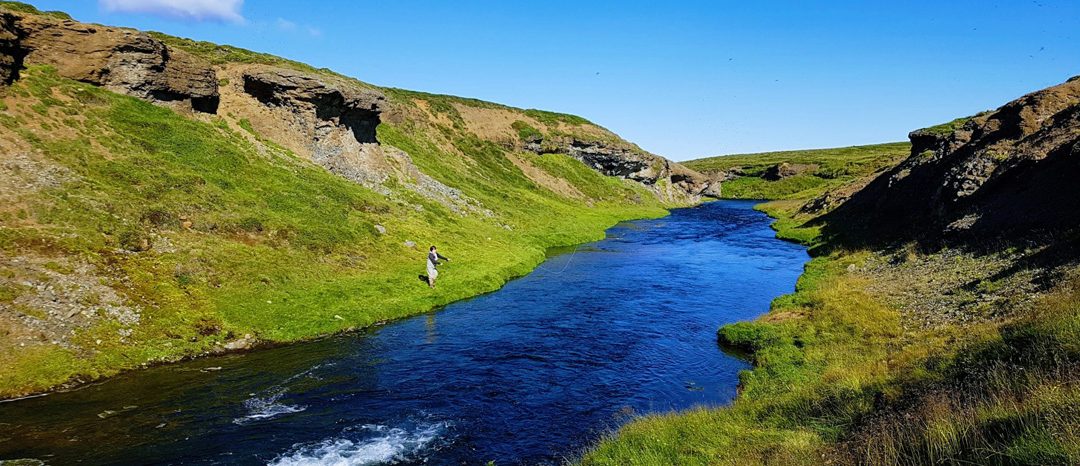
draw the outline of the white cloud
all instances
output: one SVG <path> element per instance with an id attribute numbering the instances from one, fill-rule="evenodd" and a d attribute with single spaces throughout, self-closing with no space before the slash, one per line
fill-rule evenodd
<path id="1" fill-rule="evenodd" d="M 241 13 L 244 0 L 98 0 L 101 7 L 108 11 L 115 12 L 141 13 L 158 15 L 186 20 L 205 21 L 222 21 L 240 23 L 245 21 Z"/>
<path id="2" fill-rule="evenodd" d="M 281 18 L 277 18 L 276 23 L 277 28 L 283 31 L 293 31 L 297 29 L 297 24 L 291 21 Z"/>
<path id="3" fill-rule="evenodd" d="M 323 33 L 321 29 L 305 24 L 301 24 L 279 17 L 273 23 L 275 28 L 283 32 L 287 32 L 291 33 L 303 31 L 304 32 L 312 37 L 321 37 Z"/>

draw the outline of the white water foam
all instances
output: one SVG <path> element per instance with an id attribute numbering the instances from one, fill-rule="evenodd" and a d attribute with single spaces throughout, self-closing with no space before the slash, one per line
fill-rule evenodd
<path id="1" fill-rule="evenodd" d="M 251 422 L 275 418 L 281 415 L 304 411 L 308 407 L 304 406 L 290 405 L 278 402 L 287 391 L 283 389 L 279 389 L 262 397 L 256 396 L 244 401 L 244 406 L 248 413 L 247 415 L 234 419 L 233 423 L 239 425 L 243 425 Z"/>
<path id="2" fill-rule="evenodd" d="M 340 436 L 326 439 L 315 443 L 294 445 L 291 451 L 280 456 L 271 462 L 270 466 L 363 466 L 393 463 L 415 458 L 442 435 L 449 424 L 441 422 L 432 424 L 419 424 L 412 428 L 393 428 L 381 425 L 365 425 L 352 429 L 348 429 Z"/>
<path id="3" fill-rule="evenodd" d="M 278 402 L 288 390 L 284 387 L 290 383 L 303 378 L 308 378 L 318 380 L 322 379 L 315 373 L 320 369 L 336 365 L 336 363 L 322 363 L 287 378 L 279 384 L 264 391 L 262 396 L 254 395 L 243 403 L 248 414 L 233 420 L 233 424 L 242 425 L 257 421 L 271 419 L 281 415 L 299 412 L 306 410 L 307 406 L 289 405 Z"/>

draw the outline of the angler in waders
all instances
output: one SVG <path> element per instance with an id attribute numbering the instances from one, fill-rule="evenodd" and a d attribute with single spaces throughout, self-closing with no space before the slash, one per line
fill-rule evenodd
<path id="1" fill-rule="evenodd" d="M 431 246 L 427 258 L 427 279 L 430 288 L 434 289 L 437 276 L 438 276 L 437 266 L 440 264 L 440 260 L 445 261 L 449 261 L 449 259 L 439 254 L 435 246 Z"/>

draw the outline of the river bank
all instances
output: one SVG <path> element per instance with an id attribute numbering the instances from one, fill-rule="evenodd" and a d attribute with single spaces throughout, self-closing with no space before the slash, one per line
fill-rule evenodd
<path id="1" fill-rule="evenodd" d="M 60 77 L 49 67 L 24 69 L 20 80 L 0 92 L 6 110 L 0 111 L 0 133 L 17 143 L 18 185 L 0 219 L 0 398 L 11 398 L 97 380 L 123 371 L 208 354 L 325 336 L 423 312 L 500 287 L 507 279 L 525 274 L 544 259 L 546 248 L 600 239 L 605 228 L 625 219 L 657 217 L 692 201 L 663 201 L 658 192 L 640 183 L 606 176 L 565 154 L 524 154 L 472 136 L 462 155 L 432 140 L 431 129 L 418 129 L 416 121 L 378 126 L 382 142 L 410 151 L 413 161 L 442 178 L 441 182 L 410 172 L 427 186 L 472 207 L 465 208 L 439 197 L 423 196 L 405 184 L 382 192 L 337 175 L 260 135 L 216 117 L 194 118 L 132 98 Z M 423 271 L 424 249 L 434 243 L 454 259 L 434 293 L 417 278 Z M 466 139 L 466 129 L 452 130 Z"/>
<path id="2" fill-rule="evenodd" d="M 325 340 L 199 360 L 133 372 L 72 392 L 0 406 L 5 422 L 0 457 L 75 458 L 155 462 L 164 458 L 195 463 L 223 457 L 234 463 L 279 463 L 339 459 L 357 462 L 399 461 L 408 464 L 541 463 L 559 461 L 634 415 L 701 405 L 723 405 L 734 397 L 738 372 L 748 367 L 743 359 L 726 354 L 715 345 L 715 323 L 752 319 L 774 296 L 790 290 L 807 256 L 801 247 L 775 239 L 764 214 L 752 210 L 752 203 L 722 201 L 674 211 L 666 218 L 623 223 L 609 230 L 606 239 L 553 256 L 528 275 L 510 282 L 498 291 L 447 306 L 440 311 Z M 700 283 L 713 284 L 703 293 Z"/>
<path id="3" fill-rule="evenodd" d="M 1040 289 L 1030 284 L 1039 278 L 1014 267 L 1039 251 L 1006 251 L 990 254 L 951 249 L 927 252 L 911 247 L 888 250 L 828 250 L 820 239 L 821 224 L 807 225 L 799 202 L 779 201 L 757 207 L 773 216 L 778 237 L 805 243 L 818 250 L 798 280 L 795 293 L 774 299 L 768 314 L 751 321 L 721 326 L 717 336 L 722 343 L 748 352 L 754 367 L 740 374 L 740 393 L 730 407 L 652 415 L 633 421 L 580 457 L 583 465 L 714 464 L 820 464 L 828 460 L 848 464 L 929 464 L 963 458 L 982 462 L 1005 456 L 1019 464 L 1071 464 L 1080 454 L 1080 441 L 1069 428 L 1080 400 L 1076 391 L 1080 309 L 1077 272 L 1067 265 L 1047 272 L 1063 278 L 1053 287 Z"/>

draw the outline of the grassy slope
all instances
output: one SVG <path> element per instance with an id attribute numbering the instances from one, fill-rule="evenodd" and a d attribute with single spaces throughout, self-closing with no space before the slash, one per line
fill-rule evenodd
<path id="1" fill-rule="evenodd" d="M 484 204 L 495 217 L 457 215 L 437 203 L 400 188 L 397 202 L 331 174 L 264 139 L 260 143 L 216 117 L 206 121 L 193 120 L 147 103 L 61 78 L 47 68 L 31 68 L 9 89 L 0 91 L 0 131 L 23 141 L 45 160 L 70 170 L 69 182 L 24 195 L 0 211 L 0 251 L 9 258 L 21 255 L 48 261 L 62 274 L 88 263 L 102 280 L 139 308 L 142 318 L 130 336 L 122 336 L 119 322 L 109 318 L 75 333 L 68 348 L 41 341 L 18 347 L 12 338 L 0 338 L 0 398 L 36 391 L 68 381 L 93 379 L 146 363 L 199 354 L 248 333 L 264 341 L 286 342 L 359 327 L 416 313 L 497 288 L 509 278 L 526 273 L 543 259 L 547 247 L 599 239 L 605 228 L 623 219 L 663 216 L 665 206 L 640 185 L 600 175 L 577 161 L 559 154 L 516 154 L 591 196 L 592 202 L 560 196 L 533 183 L 506 159 L 507 149 L 471 134 L 462 127 L 410 121 L 379 126 L 379 140 L 405 150 L 422 170 Z M 403 246 L 408 239 L 423 246 L 437 242 L 450 258 L 437 290 L 431 291 L 417 279 L 423 271 L 424 251 Z M 9 263 L 0 267 L 0 304 L 13 306 L 31 275 Z M 15 309 L 20 315 L 34 317 L 35 309 Z M 374 224 L 386 226 L 386 235 L 377 234 Z"/>
<path id="2" fill-rule="evenodd" d="M 723 184 L 723 197 L 737 199 L 806 199 L 872 174 L 903 159 L 910 152 L 910 144 L 906 142 L 838 148 L 731 155 L 707 158 L 684 162 L 685 166 L 703 173 L 716 173 L 728 171 L 735 168 L 741 168 L 744 175 Z M 768 168 L 785 162 L 791 164 L 817 165 L 818 169 L 775 181 L 768 181 L 760 177 Z"/>
<path id="3" fill-rule="evenodd" d="M 769 313 L 756 321 L 725 326 L 719 330 L 720 341 L 751 353 L 754 369 L 741 374 L 741 393 L 731 407 L 648 416 L 629 424 L 585 454 L 580 463 L 587 465 L 725 464 L 1080 464 L 1080 310 L 1080 278 L 1067 279 L 1030 310 L 1003 321 L 915 330 L 902 325 L 900 312 L 866 291 L 873 274 L 863 266 L 882 251 L 841 251 L 813 258 L 797 285 L 797 292 L 775 299 Z M 818 229 L 802 227 L 807 218 L 797 214 L 801 201 L 778 201 L 759 206 L 775 218 L 779 237 L 816 244 Z"/>

